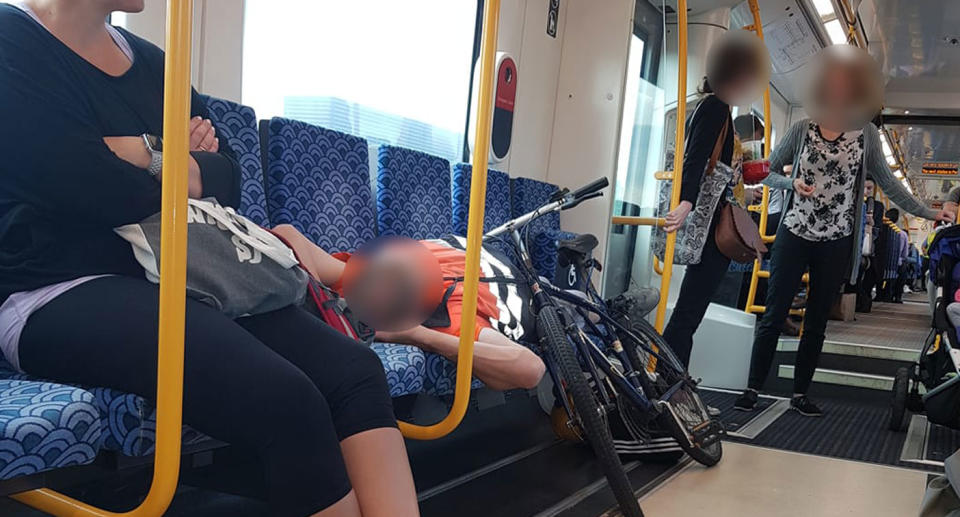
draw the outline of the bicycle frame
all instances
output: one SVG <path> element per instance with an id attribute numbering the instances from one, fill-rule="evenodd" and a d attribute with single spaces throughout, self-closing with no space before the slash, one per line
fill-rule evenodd
<path id="1" fill-rule="evenodd" d="M 520 230 L 538 218 L 550 213 L 564 209 L 570 203 L 560 199 L 546 204 L 528 213 L 505 223 L 485 234 L 484 241 L 509 234 L 512 247 L 520 266 L 519 270 L 523 280 L 531 290 L 533 297 L 533 311 L 535 316 L 545 308 L 559 308 L 554 297 L 574 305 L 593 333 L 602 340 L 604 345 L 615 352 L 621 363 L 623 372 L 618 370 L 599 346 L 572 322 L 567 321 L 566 335 L 577 337 L 571 340 L 585 369 L 599 386 L 603 381 L 599 372 L 612 382 L 615 392 L 626 397 L 643 412 L 659 413 L 660 408 L 649 388 L 649 379 L 642 379 L 648 372 L 636 370 L 614 331 L 603 332 L 587 315 L 587 311 L 598 314 L 602 322 L 632 339 L 648 353 L 662 361 L 662 357 L 631 331 L 625 328 L 606 313 L 606 309 L 591 300 L 586 300 L 566 292 L 539 278 L 534 268 Z M 554 367 L 547 360 L 548 372 L 555 385 L 560 386 Z M 598 297 L 592 283 L 588 281 L 588 296 Z M 605 405 L 611 403 L 606 390 L 599 390 Z M 569 414 L 573 414 L 568 400 L 560 400 Z M 685 381 L 681 380 L 667 391 L 671 393 L 680 387 Z M 668 360 L 662 363 L 673 368 Z"/>

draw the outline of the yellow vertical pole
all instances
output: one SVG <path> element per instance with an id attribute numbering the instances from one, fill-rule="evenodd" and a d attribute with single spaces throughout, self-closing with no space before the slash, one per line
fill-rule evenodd
<path id="1" fill-rule="evenodd" d="M 421 426 L 403 422 L 398 423 L 405 437 L 424 440 L 439 438 L 453 431 L 463 419 L 469 403 L 472 374 L 473 354 L 479 278 L 479 261 L 482 242 L 488 155 L 490 145 L 493 105 L 494 69 L 500 7 L 500 0 L 486 0 L 484 7 L 480 64 L 480 80 L 479 101 L 476 121 L 477 125 L 472 170 L 464 279 L 463 312 L 457 361 L 456 385 L 452 408 L 444 419 L 433 425 Z"/>
<path id="2" fill-rule="evenodd" d="M 191 94 L 190 84 L 193 0 L 167 0 L 167 12 L 163 128 L 164 133 L 162 187 L 159 330 L 157 401 L 157 436 L 153 480 L 148 494 L 140 506 L 126 513 L 118 514 L 96 508 L 48 489 L 34 490 L 10 496 L 21 502 L 55 516 L 99 516 L 156 517 L 162 515 L 170 504 L 178 483 L 181 449 L 186 256 L 186 219 L 189 148 L 188 126 Z"/>
<path id="3" fill-rule="evenodd" d="M 678 34 L 678 76 L 674 165 L 672 175 L 672 184 L 670 204 L 670 211 L 674 210 L 679 203 L 683 170 L 686 111 L 687 67 L 687 0 L 677 0 Z M 657 331 L 662 333 L 664 327 L 667 301 L 672 275 L 676 238 L 676 232 L 670 232 L 666 237 L 663 268 L 660 291 L 662 295 L 656 311 L 655 324 Z"/>
<path id="4" fill-rule="evenodd" d="M 771 108 L 769 83 L 764 91 L 763 97 L 764 109 L 764 159 L 768 158 L 771 152 L 771 128 L 772 122 L 770 118 Z M 762 265 L 762 260 L 755 259 L 746 302 L 744 310 L 748 313 L 753 312 L 759 281 L 759 275 Z M 763 190 L 760 213 L 759 232 L 764 242 L 772 242 L 775 237 L 765 235 L 768 221 L 768 213 L 770 190 L 768 186 L 762 186 Z M 750 9 L 753 16 L 753 29 L 761 40 L 764 40 L 762 24 L 759 6 L 757 0 L 749 0 Z"/>

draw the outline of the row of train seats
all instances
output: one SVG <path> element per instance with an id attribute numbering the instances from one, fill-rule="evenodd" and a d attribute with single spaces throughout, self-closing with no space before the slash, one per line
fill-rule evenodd
<path id="1" fill-rule="evenodd" d="M 226 138 L 236 153 L 243 172 L 240 212 L 262 226 L 290 223 L 327 251 L 351 251 L 379 235 L 399 235 L 423 240 L 466 231 L 471 173 L 470 164 L 451 164 L 445 159 L 390 145 L 379 146 L 374 189 L 371 180 L 367 140 L 298 121 L 279 118 L 259 122 L 252 108 L 210 97 L 208 106 L 220 138 Z M 129 456 L 144 456 L 153 453 L 156 428 L 155 409 L 141 397 L 107 388 L 68 386 L 29 377 L 0 359 L 0 481 L 93 461 L 101 449 Z M 453 392 L 455 366 L 451 361 L 408 345 L 374 343 L 374 349 L 383 362 L 394 398 L 414 394 L 444 395 Z M 489 229 L 542 205 L 558 189 L 554 185 L 490 170 L 488 174 L 484 228 Z M 552 278 L 556 263 L 556 241 L 569 235 L 560 231 L 558 213 L 540 219 L 530 231 L 534 264 L 543 275 Z M 196 445 L 209 439 L 185 426 L 183 446 Z"/>

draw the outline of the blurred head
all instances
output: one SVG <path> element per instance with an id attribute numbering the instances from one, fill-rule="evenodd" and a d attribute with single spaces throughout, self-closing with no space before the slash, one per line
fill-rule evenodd
<path id="1" fill-rule="evenodd" d="M 443 294 L 443 279 L 438 262 L 434 255 L 417 241 L 396 237 L 377 239 L 362 248 L 348 260 L 343 277 L 343 294 L 349 306 L 359 319 L 377 330 L 390 331 L 406 330 L 420 324 L 432 314 L 440 302 Z"/>
<path id="2" fill-rule="evenodd" d="M 707 55 L 705 82 L 701 88 L 702 93 L 712 93 L 729 105 L 743 105 L 751 103 L 759 97 L 768 83 L 770 75 L 770 63 L 767 49 L 754 33 L 738 29 L 729 31 L 717 40 L 710 49 Z"/>
<path id="3" fill-rule="evenodd" d="M 875 190 L 875 184 L 873 178 L 866 178 L 864 185 L 864 197 L 873 197 Z"/>
<path id="4" fill-rule="evenodd" d="M 883 99 L 883 78 L 878 63 L 865 51 L 852 45 L 832 45 L 821 50 L 810 63 L 804 90 L 804 106 L 813 120 L 827 129 L 840 132 L 858 129 L 866 125 L 881 110 Z"/>
<path id="5" fill-rule="evenodd" d="M 891 208 L 885 213 L 885 217 L 891 221 L 895 223 L 899 221 L 900 217 L 900 211 L 896 208 Z"/>

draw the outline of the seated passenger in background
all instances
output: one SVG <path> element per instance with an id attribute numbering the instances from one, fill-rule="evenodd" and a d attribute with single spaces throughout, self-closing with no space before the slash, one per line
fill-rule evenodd
<path id="1" fill-rule="evenodd" d="M 0 7 L 0 273 L 0 350 L 10 363 L 33 376 L 81 385 L 109 387 L 157 400 L 158 286 L 147 281 L 130 245 L 114 232 L 115 227 L 138 222 L 160 211 L 163 156 L 151 150 L 161 137 L 164 55 L 159 48 L 124 30 L 104 24 L 111 11 L 139 12 L 144 0 L 33 0 Z M 274 516 L 418 516 L 416 495 L 402 437 L 397 427 L 382 365 L 373 351 L 343 336 L 301 308 L 290 306 L 273 312 L 234 320 L 197 300 L 186 299 L 183 421 L 198 431 L 258 455 Z M 193 94 L 188 185 L 190 197 L 215 197 L 224 205 L 237 205 L 239 198 L 239 167 L 226 143 L 217 141 L 201 97 Z"/>
<path id="2" fill-rule="evenodd" d="M 376 328 L 378 341 L 408 344 L 441 355 L 455 362 L 458 354 L 463 298 L 463 278 L 465 266 L 464 239 L 452 236 L 438 240 L 404 241 L 389 242 L 368 253 L 331 255 L 316 245 L 291 225 L 280 225 L 272 230 L 282 236 L 294 249 L 301 262 L 315 279 L 345 294 L 352 310 L 366 323 Z M 474 374 L 491 389 L 535 388 L 544 373 L 546 365 L 530 349 L 515 342 L 524 335 L 524 318 L 529 299 L 522 289 L 509 280 L 515 278 L 509 262 L 484 249 L 481 255 L 481 276 L 486 277 L 503 277 L 507 282 L 480 282 L 474 337 Z M 410 309 L 409 326 L 386 329 L 377 322 L 396 318 L 397 308 Z M 416 315 L 416 300 L 423 300 L 430 315 L 425 321 Z M 352 267 L 359 270 L 361 261 L 365 263 L 362 275 L 351 272 Z M 352 285 L 348 278 L 362 278 Z"/>

